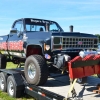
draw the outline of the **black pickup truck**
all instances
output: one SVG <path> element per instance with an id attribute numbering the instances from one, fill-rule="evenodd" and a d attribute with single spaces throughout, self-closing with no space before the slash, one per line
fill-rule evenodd
<path id="1" fill-rule="evenodd" d="M 1 52 L 0 57 L 0 67 L 1 69 L 5 69 L 6 67 L 6 62 L 12 62 L 15 64 L 25 63 L 24 70 L 25 76 L 28 83 L 38 85 L 43 85 L 47 80 L 48 76 L 50 72 L 55 72 L 59 70 L 65 71 L 64 70 L 65 65 L 66 67 L 66 62 L 70 61 L 69 60 L 74 58 L 74 57 L 79 55 L 79 52 L 83 50 L 83 51 L 94 50 L 97 48 L 98 40 L 98 39 L 95 35 L 77 32 L 73 32 L 72 28 L 70 32 L 64 32 L 63 30 L 58 23 L 54 21 L 41 19 L 28 18 L 24 18 L 22 19 L 16 20 L 13 24 L 10 31 L 8 35 L 2 36 L 0 36 L 0 48 Z"/>

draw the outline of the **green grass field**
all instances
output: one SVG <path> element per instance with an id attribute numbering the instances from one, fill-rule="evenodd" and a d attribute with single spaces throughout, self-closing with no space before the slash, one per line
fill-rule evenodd
<path id="1" fill-rule="evenodd" d="M 7 93 L 3 92 L 0 91 L 0 100 L 36 100 L 31 97 L 27 95 L 25 95 L 25 96 L 21 98 L 16 98 L 18 99 L 10 97 Z M 7 64 L 7 69 L 14 68 L 16 68 L 18 66 L 10 62 L 8 63 Z"/>

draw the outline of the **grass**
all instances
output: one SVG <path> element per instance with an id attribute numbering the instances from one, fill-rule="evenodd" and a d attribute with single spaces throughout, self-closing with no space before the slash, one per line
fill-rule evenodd
<path id="1" fill-rule="evenodd" d="M 24 96 L 26 97 L 19 98 L 15 99 L 17 98 L 13 98 L 11 97 L 6 93 L 0 91 L 0 100 L 36 100 L 32 98 L 27 95 Z"/>
<path id="2" fill-rule="evenodd" d="M 36 100 L 31 97 L 27 95 L 23 96 L 25 97 L 18 98 L 14 98 L 10 97 L 7 93 L 3 92 L 0 91 L 0 100 Z M 14 68 L 18 67 L 16 66 L 18 65 L 11 63 L 13 62 L 8 62 L 7 65 L 7 69 Z"/>

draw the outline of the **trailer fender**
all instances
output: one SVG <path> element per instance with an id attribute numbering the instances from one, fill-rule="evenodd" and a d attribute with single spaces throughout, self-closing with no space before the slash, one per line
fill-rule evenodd
<path id="1" fill-rule="evenodd" d="M 24 93 L 24 91 L 25 87 L 23 81 L 24 83 L 22 76 L 19 74 L 12 74 L 14 75 L 9 75 L 7 79 L 7 91 L 10 96 L 15 97 L 21 97 Z"/>

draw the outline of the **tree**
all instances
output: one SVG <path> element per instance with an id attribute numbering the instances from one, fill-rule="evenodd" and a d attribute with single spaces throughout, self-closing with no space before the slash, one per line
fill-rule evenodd
<path id="1" fill-rule="evenodd" d="M 95 34 L 99 39 L 99 43 L 100 41 L 100 34 Z"/>

